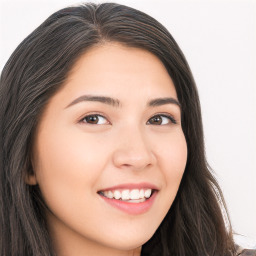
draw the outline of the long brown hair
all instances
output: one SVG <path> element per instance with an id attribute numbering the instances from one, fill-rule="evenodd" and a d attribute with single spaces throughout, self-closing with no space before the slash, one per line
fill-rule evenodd
<path id="1" fill-rule="evenodd" d="M 173 255 L 177 256 L 192 255 L 210 256 L 215 255 L 234 255 L 234 246 L 227 212 L 221 191 L 206 161 L 205 154 L 200 105 L 196 86 L 189 67 L 181 50 L 169 32 L 156 20 L 144 13 L 129 7 L 113 3 L 94 4 L 89 3 L 80 6 L 65 8 L 53 14 L 25 39 L 14 52 L 3 69 L 0 82 L 0 225 L 0 255 L 5 256 L 44 256 L 55 255 L 45 223 L 44 206 L 39 187 L 26 185 L 25 176 L 32 171 L 30 158 L 34 132 L 41 114 L 50 97 L 62 86 L 76 60 L 92 46 L 106 42 L 118 42 L 130 47 L 134 47 L 146 49 L 158 57 L 165 66 L 174 83 L 182 111 L 182 127 L 186 138 L 188 150 L 188 157 L 185 172 L 179 190 L 170 210 L 152 238 L 142 248 L 142 255 Z M 226 217 L 225 222 L 222 211 Z"/>

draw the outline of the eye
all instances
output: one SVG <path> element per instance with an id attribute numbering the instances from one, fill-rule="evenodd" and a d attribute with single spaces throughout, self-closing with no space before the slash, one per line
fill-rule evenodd
<path id="1" fill-rule="evenodd" d="M 168 115 L 158 114 L 160 115 L 156 115 L 150 118 L 147 122 L 147 124 L 158 125 L 167 125 L 171 123 L 175 124 L 177 123 L 175 119 L 170 115 Z"/>
<path id="2" fill-rule="evenodd" d="M 100 125 L 109 124 L 109 123 L 105 117 L 101 115 L 97 114 L 90 114 L 92 115 L 88 115 L 82 118 L 83 119 L 79 122 L 90 124 L 95 124 Z"/>

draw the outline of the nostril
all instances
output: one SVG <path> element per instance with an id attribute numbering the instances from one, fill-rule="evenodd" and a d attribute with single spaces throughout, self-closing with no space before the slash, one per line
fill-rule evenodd
<path id="1" fill-rule="evenodd" d="M 148 167 L 154 165 L 156 161 L 154 155 L 149 152 L 150 153 L 143 153 L 143 154 L 139 152 L 132 152 L 118 151 L 113 154 L 113 164 L 119 168 L 124 168 L 139 171 L 139 170 L 143 170 Z"/>

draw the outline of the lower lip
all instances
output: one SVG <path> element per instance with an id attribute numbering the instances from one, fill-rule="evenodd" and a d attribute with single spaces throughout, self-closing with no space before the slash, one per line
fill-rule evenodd
<path id="1" fill-rule="evenodd" d="M 140 214 L 146 213 L 151 207 L 156 197 L 157 193 L 155 190 L 151 197 L 143 202 L 139 203 L 130 203 L 125 201 L 107 198 L 107 197 L 100 195 L 107 203 L 116 208 L 129 214 L 135 215 Z"/>

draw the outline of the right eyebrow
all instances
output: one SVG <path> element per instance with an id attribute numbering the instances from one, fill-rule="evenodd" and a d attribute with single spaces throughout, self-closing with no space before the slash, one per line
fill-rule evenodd
<path id="1" fill-rule="evenodd" d="M 121 106 L 120 100 L 105 96 L 98 96 L 86 95 L 82 95 L 74 100 L 64 108 L 67 108 L 71 106 L 72 106 L 81 102 L 88 101 L 95 102 L 99 102 L 110 105 L 110 106 L 119 107 Z"/>

